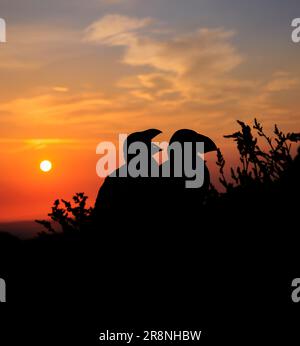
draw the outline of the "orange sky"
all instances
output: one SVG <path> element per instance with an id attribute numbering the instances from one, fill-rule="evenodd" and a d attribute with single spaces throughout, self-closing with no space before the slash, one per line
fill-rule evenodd
<path id="1" fill-rule="evenodd" d="M 221 136 L 236 130 L 235 119 L 248 121 L 257 116 L 268 129 L 276 122 L 285 130 L 300 131 L 300 76 L 299 59 L 300 45 L 293 44 L 290 39 L 292 13 L 285 13 L 275 6 L 272 11 L 255 0 L 252 5 L 234 7 L 233 0 L 191 1 L 180 2 L 176 0 L 153 1 L 151 9 L 145 0 L 91 1 L 86 3 L 75 0 L 67 12 L 66 1 L 44 1 L 44 7 L 30 0 L 26 2 L 31 12 L 14 1 L 4 1 L 2 17 L 7 20 L 7 43 L 0 45 L 0 96 L 1 208 L 0 221 L 29 219 L 46 216 L 53 200 L 59 197 L 70 198 L 74 192 L 85 191 L 94 200 L 100 182 L 95 170 L 98 158 L 95 153 L 97 144 L 104 140 L 116 140 L 119 134 L 154 127 L 164 131 L 157 140 L 167 140 L 176 129 L 189 127 L 211 137 L 225 152 L 228 159 L 232 161 L 232 148 Z M 50 174 L 42 174 L 38 164 L 44 159 L 52 160 L 54 167 Z M 229 7 L 236 10 L 235 16 L 223 6 L 226 1 Z M 23 10 L 24 16 L 19 15 L 18 6 Z M 249 21 L 249 12 L 256 21 Z"/>

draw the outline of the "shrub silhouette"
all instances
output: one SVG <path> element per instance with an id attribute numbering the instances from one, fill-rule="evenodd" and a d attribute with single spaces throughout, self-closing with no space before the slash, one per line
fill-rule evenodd
<path id="1" fill-rule="evenodd" d="M 93 208 L 87 208 L 87 201 L 88 197 L 83 193 L 76 193 L 73 197 L 73 202 L 70 202 L 63 199 L 57 199 L 54 203 L 52 207 L 52 212 L 48 214 L 52 221 L 42 220 L 36 220 L 36 222 L 40 224 L 46 228 L 46 232 L 43 232 L 38 235 L 42 237 L 48 234 L 57 234 L 62 232 L 63 235 L 72 237 L 80 235 L 90 222 Z"/>
<path id="2" fill-rule="evenodd" d="M 237 121 L 241 128 L 241 130 L 230 135 L 225 135 L 224 138 L 232 139 L 236 142 L 240 164 L 236 167 L 230 167 L 232 181 L 228 182 L 225 173 L 225 168 L 226 162 L 219 148 L 218 152 L 218 159 L 216 163 L 219 167 L 220 179 L 221 184 L 229 191 L 234 187 L 244 187 L 250 184 L 271 184 L 269 183 L 280 181 L 293 166 L 293 160 L 291 152 L 292 143 L 300 142 L 300 133 L 290 133 L 284 134 L 275 124 L 274 131 L 275 138 L 269 137 L 264 131 L 262 126 L 255 118 L 253 126 L 253 130 L 259 136 L 255 137 L 250 126 L 241 121 Z M 260 143 L 258 137 L 262 138 L 265 143 Z M 266 150 L 261 146 L 266 144 Z"/>

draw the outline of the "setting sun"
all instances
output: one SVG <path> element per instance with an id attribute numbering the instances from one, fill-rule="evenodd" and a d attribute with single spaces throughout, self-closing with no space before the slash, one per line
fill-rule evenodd
<path id="1" fill-rule="evenodd" d="M 45 160 L 40 163 L 40 167 L 41 171 L 45 172 L 49 172 L 52 168 L 52 163 L 50 161 L 46 160 Z"/>

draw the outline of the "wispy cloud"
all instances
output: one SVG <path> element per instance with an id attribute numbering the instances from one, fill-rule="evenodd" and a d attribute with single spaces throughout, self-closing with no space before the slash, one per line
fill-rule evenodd
<path id="1" fill-rule="evenodd" d="M 110 14 L 112 15 L 107 15 L 99 20 L 91 24 L 85 31 L 86 36 L 85 37 L 87 41 L 92 42 L 101 43 L 111 45 L 116 45 L 121 44 L 134 35 L 134 32 L 151 24 L 152 20 L 149 18 L 145 18 L 141 19 L 133 17 L 129 17 L 116 14 Z"/>
<path id="2" fill-rule="evenodd" d="M 56 86 L 52 88 L 54 91 L 58 92 L 62 92 L 64 93 L 69 91 L 69 88 L 67 87 L 60 86 Z"/>
<path id="3" fill-rule="evenodd" d="M 293 89 L 299 85 L 300 81 L 300 79 L 298 78 L 293 77 L 289 74 L 280 72 L 281 73 L 275 73 L 273 78 L 266 84 L 265 89 L 266 92 L 276 92 L 285 91 Z"/>
<path id="4" fill-rule="evenodd" d="M 131 95 L 150 100 L 162 98 L 163 100 L 174 99 L 185 101 L 190 98 L 200 97 L 205 99 L 204 91 L 210 90 L 209 98 L 211 98 L 212 88 L 215 88 L 216 82 L 223 83 L 222 79 L 242 62 L 242 56 L 230 41 L 235 32 L 219 28 L 215 29 L 209 29 L 203 28 L 191 33 L 183 34 L 171 33 L 165 34 L 157 30 L 155 21 L 149 18 L 138 19 L 119 15 L 108 15 L 91 25 L 85 32 L 87 41 L 109 46 L 124 46 L 125 50 L 122 60 L 124 64 L 139 67 L 147 66 L 152 68 L 153 72 L 132 77 L 121 80 L 119 85 L 132 90 Z"/>
<path id="5" fill-rule="evenodd" d="M 109 47 L 123 47 L 121 59 L 124 65 L 137 68 L 135 74 L 131 73 L 119 79 L 118 86 L 129 93 L 132 99 L 138 99 L 153 110 L 156 105 L 158 112 L 164 112 L 165 116 L 170 113 L 188 114 L 191 123 L 196 115 L 203 123 L 216 116 L 225 125 L 230 121 L 245 114 L 251 117 L 259 113 L 269 114 L 278 112 L 283 114 L 284 107 L 291 108 L 283 98 L 278 105 L 278 93 L 298 88 L 298 79 L 282 71 L 275 73 L 268 78 L 262 79 L 256 76 L 251 79 L 242 78 L 236 73 L 237 67 L 247 66 L 247 58 L 239 51 L 234 43 L 233 39 L 236 34 L 233 30 L 227 30 L 223 28 L 199 28 L 189 33 L 180 33 L 169 30 L 158 30 L 157 21 L 150 18 L 140 18 L 117 15 L 107 15 L 92 24 L 85 32 L 86 41 Z"/>

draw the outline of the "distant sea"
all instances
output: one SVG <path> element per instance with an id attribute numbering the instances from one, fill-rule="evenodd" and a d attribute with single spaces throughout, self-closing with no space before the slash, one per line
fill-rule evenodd
<path id="1" fill-rule="evenodd" d="M 33 221 L 17 221 L 15 222 L 0 222 L 0 232 L 6 232 L 23 239 L 26 239 L 31 238 L 35 236 L 40 232 L 44 230 L 42 226 L 38 224 Z"/>

